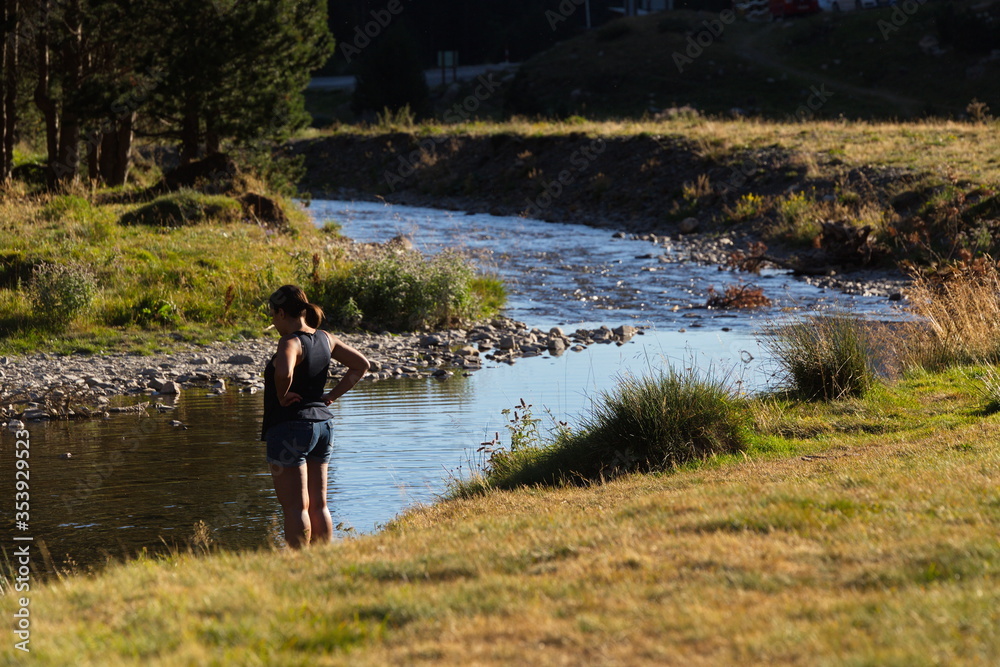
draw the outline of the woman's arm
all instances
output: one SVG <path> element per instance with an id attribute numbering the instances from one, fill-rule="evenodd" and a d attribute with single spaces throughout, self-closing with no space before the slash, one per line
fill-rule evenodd
<path id="1" fill-rule="evenodd" d="M 329 405 L 356 385 L 370 368 L 370 363 L 362 353 L 350 346 L 344 343 L 338 338 L 326 331 L 330 340 L 331 348 L 331 357 L 349 369 L 334 388 L 323 397 L 324 402 Z"/>
<path id="2" fill-rule="evenodd" d="M 273 360 L 275 373 L 274 378 L 277 398 L 280 404 L 285 407 L 301 401 L 301 397 L 298 393 L 288 391 L 292 383 L 294 369 L 301 354 L 301 344 L 295 336 L 279 340 L 277 351 Z"/>

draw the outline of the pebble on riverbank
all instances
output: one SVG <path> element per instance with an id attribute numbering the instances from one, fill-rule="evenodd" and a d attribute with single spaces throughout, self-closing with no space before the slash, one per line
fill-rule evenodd
<path id="1" fill-rule="evenodd" d="M 249 341 L 239 344 L 216 343 L 210 346 L 154 357 L 118 354 L 96 356 L 40 354 L 0 358 L 0 422 L 106 417 L 112 414 L 144 413 L 150 407 L 163 411 L 173 409 L 169 404 L 185 388 L 202 387 L 219 394 L 231 389 L 253 394 L 263 389 L 262 369 L 274 351 L 274 339 Z M 523 323 L 502 317 L 463 328 L 425 334 L 354 333 L 337 335 L 361 351 L 372 361 L 366 380 L 375 381 L 397 378 L 430 378 L 444 380 L 461 370 L 464 374 L 483 368 L 483 359 L 496 363 L 514 363 L 515 359 L 549 354 L 556 357 L 568 350 L 580 351 L 593 344 L 624 344 L 641 331 L 641 327 L 626 325 L 565 333 L 557 327 L 547 331 L 529 328 Z M 144 396 L 150 399 L 130 406 L 110 407 L 113 397 Z"/>

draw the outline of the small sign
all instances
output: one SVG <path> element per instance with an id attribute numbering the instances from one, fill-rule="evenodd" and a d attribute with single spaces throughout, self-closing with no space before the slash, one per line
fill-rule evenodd
<path id="1" fill-rule="evenodd" d="M 438 59 L 438 66 L 443 68 L 450 67 L 457 67 L 458 59 L 458 51 L 439 51 L 437 55 Z"/>

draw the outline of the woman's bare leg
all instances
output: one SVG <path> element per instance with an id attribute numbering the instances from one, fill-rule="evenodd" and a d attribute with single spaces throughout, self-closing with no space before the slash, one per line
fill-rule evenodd
<path id="1" fill-rule="evenodd" d="M 310 501 L 307 489 L 306 465 L 294 467 L 286 467 L 270 463 L 270 468 L 277 498 L 283 509 L 285 538 L 289 548 L 298 549 L 309 544 L 311 531 L 310 514 Z"/>
<path id="2" fill-rule="evenodd" d="M 311 543 L 316 544 L 326 543 L 332 541 L 333 528 L 332 519 L 327 504 L 328 464 L 307 460 L 308 502 L 308 517 L 312 529 L 311 538 Z"/>

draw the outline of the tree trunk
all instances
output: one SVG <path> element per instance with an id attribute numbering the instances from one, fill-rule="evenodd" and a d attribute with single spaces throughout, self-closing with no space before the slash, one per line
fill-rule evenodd
<path id="1" fill-rule="evenodd" d="M 20 9 L 18 0 L 4 0 L 3 16 L 4 24 L 3 58 L 4 89 L 2 117 L 2 145 L 0 145 L 0 180 L 7 182 L 11 176 L 18 117 L 17 112 L 17 82 L 19 62 L 19 19 Z"/>
<path id="2" fill-rule="evenodd" d="M 104 183 L 110 186 L 122 185 L 126 182 L 130 165 L 133 128 L 135 113 L 131 112 L 119 119 L 103 133 L 99 156 L 99 168 L 101 177 Z"/>
<path id="3" fill-rule="evenodd" d="M 68 28 L 62 51 L 62 63 L 63 67 L 62 116 L 59 131 L 58 157 L 55 167 L 55 174 L 58 181 L 62 183 L 71 182 L 76 179 L 80 164 L 79 145 L 81 137 L 80 119 L 78 113 L 71 104 L 67 105 L 65 101 L 72 98 L 79 87 L 82 75 L 82 26 L 80 22 L 79 1 L 74 1 L 66 9 L 65 22 Z"/>
<path id="4" fill-rule="evenodd" d="M 87 154 L 88 179 L 92 182 L 99 182 L 101 178 L 100 162 L 102 157 L 102 140 L 104 135 L 100 129 L 95 129 L 90 131 L 86 142 Z"/>
<path id="5" fill-rule="evenodd" d="M 206 118 L 206 135 L 205 139 L 206 147 L 206 156 L 210 156 L 221 152 L 221 139 L 217 128 L 216 117 L 214 113 L 209 113 Z"/>
<path id="6" fill-rule="evenodd" d="M 46 139 L 48 174 L 47 178 L 49 187 L 54 187 L 56 183 L 55 165 L 58 159 L 58 134 L 59 126 L 57 109 L 50 93 L 50 56 L 48 33 L 49 10 L 50 10 L 49 0 L 41 0 L 39 4 L 36 40 L 37 79 L 34 94 L 34 102 L 43 116 L 46 134 Z"/>
<path id="7" fill-rule="evenodd" d="M 187 164 L 198 159 L 199 154 L 200 132 L 200 126 L 199 117 L 196 107 L 192 104 L 187 104 L 185 108 L 182 124 L 181 137 L 181 152 L 180 161 L 182 165 Z"/>

